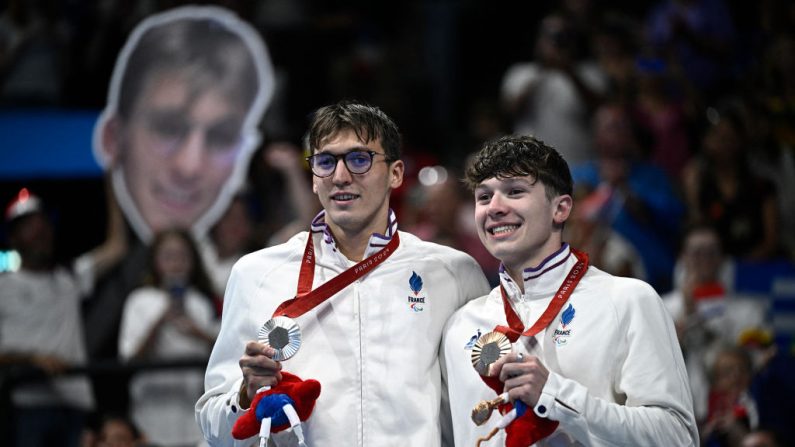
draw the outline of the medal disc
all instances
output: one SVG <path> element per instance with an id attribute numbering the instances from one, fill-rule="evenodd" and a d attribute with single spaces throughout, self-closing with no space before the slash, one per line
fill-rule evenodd
<path id="1" fill-rule="evenodd" d="M 281 316 L 277 316 L 267 321 L 262 327 L 259 332 L 258 337 L 259 342 L 271 347 L 276 351 L 273 360 L 280 361 L 287 360 L 296 354 L 300 347 L 301 343 L 301 333 L 300 328 L 296 322 L 289 317 Z"/>
<path id="2" fill-rule="evenodd" d="M 503 356 L 507 354 L 511 351 L 511 344 L 507 337 L 502 333 L 493 331 L 482 335 L 475 343 L 472 350 L 471 357 L 473 366 L 480 375 L 487 375 L 489 366 Z"/>
<path id="3" fill-rule="evenodd" d="M 474 423 L 479 426 L 484 424 L 489 419 L 491 415 L 493 410 L 489 406 L 487 401 L 482 401 L 477 404 L 473 409 L 471 413 L 471 418 Z"/>

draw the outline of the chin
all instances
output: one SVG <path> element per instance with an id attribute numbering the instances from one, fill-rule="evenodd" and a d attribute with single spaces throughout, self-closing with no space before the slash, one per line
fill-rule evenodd
<path id="1" fill-rule="evenodd" d="M 352 224 L 359 220 L 352 211 L 348 210 L 336 210 L 326 208 L 326 214 L 328 219 L 339 225 Z"/>
<path id="2" fill-rule="evenodd" d="M 493 244 L 486 244 L 485 246 L 488 252 L 494 257 L 501 261 L 510 255 L 511 251 L 503 247 L 497 247 Z"/>

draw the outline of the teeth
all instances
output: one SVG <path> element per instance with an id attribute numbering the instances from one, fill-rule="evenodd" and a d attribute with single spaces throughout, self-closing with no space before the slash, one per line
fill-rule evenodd
<path id="1" fill-rule="evenodd" d="M 505 233 L 513 231 L 518 228 L 518 225 L 504 225 L 496 227 L 495 227 L 490 230 L 491 233 L 496 235 L 498 234 Z"/>
<path id="2" fill-rule="evenodd" d="M 335 195 L 334 198 L 336 200 L 353 200 L 356 196 L 352 194 L 337 194 L 339 195 Z"/>

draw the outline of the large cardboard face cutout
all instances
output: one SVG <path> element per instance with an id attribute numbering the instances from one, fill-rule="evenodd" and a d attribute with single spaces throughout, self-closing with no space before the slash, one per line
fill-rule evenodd
<path id="1" fill-rule="evenodd" d="M 141 239 L 148 243 L 157 231 L 174 226 L 190 228 L 196 237 L 202 237 L 221 215 L 244 180 L 250 158 L 260 140 L 257 127 L 273 93 L 274 83 L 273 69 L 264 43 L 256 31 L 229 11 L 216 7 L 182 7 L 149 17 L 136 27 L 119 55 L 112 77 L 107 104 L 94 130 L 94 154 L 100 164 L 111 173 L 114 193 L 132 227 Z"/>

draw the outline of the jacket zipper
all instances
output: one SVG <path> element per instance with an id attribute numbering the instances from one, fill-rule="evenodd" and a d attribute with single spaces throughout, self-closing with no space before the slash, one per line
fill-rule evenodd
<path id="1" fill-rule="evenodd" d="M 363 344 L 363 336 L 361 310 L 359 288 L 359 281 L 354 282 L 354 314 L 357 320 L 358 326 L 359 360 L 359 383 L 360 387 L 359 392 L 359 411 L 360 409 L 359 422 L 360 429 L 359 432 L 359 445 L 364 445 L 364 367 Z"/>

